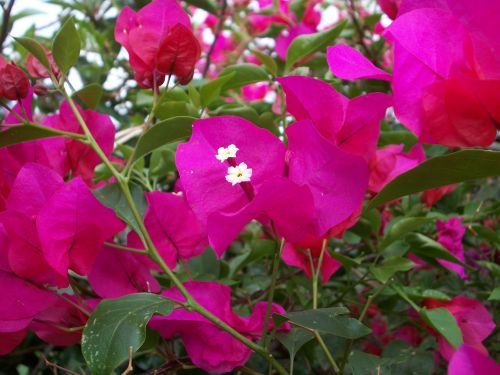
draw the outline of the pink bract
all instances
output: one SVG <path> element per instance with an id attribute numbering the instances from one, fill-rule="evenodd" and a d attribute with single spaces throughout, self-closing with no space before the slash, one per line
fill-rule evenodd
<path id="1" fill-rule="evenodd" d="M 222 373 L 231 372 L 234 368 L 244 365 L 252 353 L 250 349 L 227 333 L 221 330 L 196 312 L 189 312 L 184 309 L 177 309 L 169 315 L 164 317 L 153 317 L 149 324 L 151 328 L 159 332 L 161 336 L 167 339 L 180 334 L 187 352 L 194 364 L 204 370 L 215 373 Z M 260 302 L 255 305 L 252 315 L 248 317 L 242 317 L 234 313 L 231 306 L 231 291 L 228 286 L 212 282 L 191 281 L 184 283 L 184 287 L 188 290 L 198 303 L 227 324 L 251 340 L 257 340 L 262 335 L 267 305 L 265 302 Z M 170 288 L 161 295 L 179 302 L 185 302 L 184 298 L 176 288 Z M 271 309 L 273 313 L 285 313 L 285 309 L 274 303 Z M 272 329 L 273 323 L 271 319 L 268 329 Z M 288 330 L 289 325 L 284 325 L 281 329 Z"/>
<path id="2" fill-rule="evenodd" d="M 473 375 L 500 374 L 500 364 L 496 363 L 492 358 L 470 345 L 462 344 L 452 357 L 448 367 L 448 375 Z"/>

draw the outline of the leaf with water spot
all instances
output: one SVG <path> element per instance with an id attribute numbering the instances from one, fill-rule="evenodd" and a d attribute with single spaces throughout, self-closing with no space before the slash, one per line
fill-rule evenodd
<path id="1" fill-rule="evenodd" d="M 137 293 L 116 299 L 104 300 L 99 304 L 88 321 L 82 335 L 82 353 L 93 375 L 108 375 L 113 373 L 114 369 L 129 357 L 129 347 L 134 354 L 144 343 L 146 336 L 146 325 L 154 314 L 167 315 L 173 311 L 173 302 L 159 295 L 148 293 Z"/>

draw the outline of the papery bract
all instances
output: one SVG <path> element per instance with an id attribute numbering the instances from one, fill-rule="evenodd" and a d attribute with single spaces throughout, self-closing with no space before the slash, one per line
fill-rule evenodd
<path id="1" fill-rule="evenodd" d="M 65 167 L 66 171 L 71 170 L 74 176 L 81 176 L 88 185 L 92 186 L 95 167 L 102 162 L 97 153 L 88 145 L 76 140 L 70 139 L 64 139 L 64 143 L 66 147 L 67 153 L 66 163 Z M 78 107 L 78 111 L 88 127 L 92 135 L 106 156 L 110 157 L 113 151 L 114 146 L 115 128 L 109 116 L 90 110 L 83 110 Z M 47 126 L 61 130 L 79 134 L 83 134 L 83 130 L 78 121 L 69 104 L 65 100 L 61 105 L 59 114 L 48 116 L 44 119 L 43 124 Z"/>
<path id="2" fill-rule="evenodd" d="M 176 163 L 180 176 L 181 183 L 188 202 L 203 225 L 207 225 L 209 215 L 214 212 L 234 212 L 240 209 L 249 202 L 249 197 L 241 186 L 232 186 L 225 178 L 229 166 L 227 162 L 221 163 L 216 157 L 219 148 L 235 144 L 239 149 L 234 165 L 244 162 L 253 170 L 251 181 L 252 186 L 256 189 L 266 181 L 274 177 L 282 176 L 285 169 L 285 146 L 280 140 L 267 130 L 260 128 L 241 118 L 229 116 L 221 116 L 197 121 L 193 124 L 193 132 L 189 142 L 178 146 L 176 157 Z"/>
<path id="3" fill-rule="evenodd" d="M 40 339 L 49 344 L 60 346 L 66 346 L 79 344 L 81 339 L 83 329 L 89 317 L 80 310 L 81 309 L 90 313 L 97 304 L 98 300 L 79 301 L 75 296 L 63 294 L 60 298 L 56 299 L 48 308 L 36 315 L 35 320 L 31 323 L 30 328 Z M 68 331 L 73 328 L 75 331 Z"/>
<path id="4" fill-rule="evenodd" d="M 216 373 L 223 373 L 231 371 L 235 368 L 244 365 L 252 353 L 250 349 L 227 333 L 223 331 L 205 318 L 195 312 L 190 312 L 183 309 L 176 309 L 170 315 L 162 317 L 156 316 L 149 322 L 150 327 L 158 331 L 162 337 L 167 339 L 178 335 L 182 338 L 187 352 L 193 364 L 206 371 Z M 234 313 L 231 306 L 231 291 L 228 286 L 211 282 L 203 282 L 193 281 L 184 283 L 184 286 L 196 300 L 199 304 L 243 335 L 250 339 L 256 340 L 262 335 L 267 304 L 259 301 L 250 317 L 242 317 Z M 175 288 L 170 288 L 161 295 L 179 302 L 184 302 L 185 300 L 181 293 Z M 285 313 L 284 308 L 274 303 L 271 309 L 272 313 Z M 269 324 L 269 330 L 273 326 L 272 319 Z M 286 324 L 283 329 L 290 329 Z"/>
<path id="5" fill-rule="evenodd" d="M 287 265 L 297 267 L 303 270 L 307 277 L 312 277 L 311 260 L 314 267 L 318 266 L 320 256 L 322 249 L 322 242 L 314 241 L 311 243 L 304 241 L 299 244 L 293 245 L 289 243 L 285 244 L 281 254 L 282 259 Z M 326 283 L 341 266 L 341 263 L 331 257 L 328 249 L 325 249 L 322 260 L 320 271 L 322 282 Z"/>
<path id="6" fill-rule="evenodd" d="M 111 248 L 112 247 L 104 246 L 99 252 L 91 270 L 88 275 L 88 281 L 93 290 L 102 298 L 117 298 L 128 294 L 140 292 L 148 292 L 155 293 L 159 292 L 160 287 L 156 279 L 151 275 L 151 271 L 144 259 L 148 256 L 144 254 L 137 254 Z"/>
<path id="7" fill-rule="evenodd" d="M 145 88 L 162 85 L 166 74 L 174 74 L 184 84 L 191 80 L 196 62 L 199 58 L 201 51 L 199 43 L 192 33 L 190 21 L 188 16 L 176 0 L 155 0 L 135 13 L 129 6 L 124 7 L 117 19 L 115 30 L 115 39 L 128 51 L 130 64 L 136 73 L 136 81 Z"/>
<path id="8" fill-rule="evenodd" d="M 390 74 L 377 67 L 358 51 L 351 47 L 341 44 L 333 46 L 327 48 L 327 60 L 331 71 L 337 76 L 343 79 L 349 80 L 364 79 L 373 79 L 390 81 L 392 78 Z"/>
<path id="9" fill-rule="evenodd" d="M 311 120 L 321 135 L 340 148 L 350 153 L 362 156 L 368 161 L 375 151 L 380 129 L 379 123 L 385 116 L 386 109 L 393 103 L 389 95 L 378 93 L 374 93 L 362 96 L 349 100 L 324 81 L 308 77 L 291 76 L 278 79 L 286 95 L 287 111 L 293 115 L 297 120 Z"/>
<path id="10" fill-rule="evenodd" d="M 0 213 L 0 221 L 4 226 L 10 238 L 10 246 L 8 252 L 8 260 L 10 268 L 19 276 L 42 285 L 47 283 L 61 287 L 67 286 L 67 280 L 59 275 L 47 262 L 42 251 L 35 223 L 37 215 L 54 193 L 64 185 L 62 178 L 54 171 L 42 165 L 27 163 L 18 173 L 7 201 L 5 212 Z"/>
<path id="11" fill-rule="evenodd" d="M 453 217 L 446 221 L 437 220 L 436 225 L 438 236 L 437 240 L 442 245 L 449 250 L 452 255 L 462 262 L 465 262 L 464 249 L 462 242 L 466 229 L 462 222 L 463 218 Z M 458 265 L 458 264 L 443 260 L 438 260 L 438 262 L 446 268 L 452 270 L 458 274 L 461 278 L 465 278 L 465 271 L 463 266 Z"/>
<path id="12" fill-rule="evenodd" d="M 451 185 L 448 185 L 433 189 L 425 190 L 421 197 L 421 201 L 425 203 L 426 207 L 430 208 L 431 207 L 439 201 L 446 195 L 449 194 L 455 190 L 456 186 L 455 184 Z"/>
<path id="13" fill-rule="evenodd" d="M 67 277 L 68 268 L 81 275 L 87 275 L 90 271 L 98 252 L 105 241 L 111 239 L 114 235 L 123 230 L 125 225 L 118 219 L 112 210 L 102 205 L 94 196 L 81 178 L 76 178 L 66 184 L 55 194 L 50 199 L 37 217 L 36 222 L 41 244 L 45 257 L 50 265 L 63 277 Z"/>
<path id="14" fill-rule="evenodd" d="M 158 192 L 151 192 L 146 194 L 148 206 L 144 221 L 152 240 L 166 264 L 172 269 L 176 267 L 178 260 L 186 260 L 199 255 L 204 251 L 207 245 L 205 230 L 203 226 L 198 220 L 185 198 L 183 194 L 177 194 Z M 142 248 L 138 236 L 134 233 L 129 236 L 129 245 Z"/>
<path id="15" fill-rule="evenodd" d="M 289 179 L 300 186 L 305 185 L 310 189 L 314 198 L 315 210 L 317 214 L 317 237 L 325 234 L 327 230 L 347 219 L 362 203 L 368 183 L 368 164 L 360 157 L 346 153 L 322 137 L 310 121 L 302 121 L 289 126 L 286 131 L 289 142 L 288 156 L 289 164 Z"/>
<path id="16" fill-rule="evenodd" d="M 483 352 L 469 345 L 464 344 L 459 347 L 451 358 L 448 367 L 447 375 L 473 375 L 500 374 L 500 364 L 497 363 L 490 357 Z"/>
<path id="17" fill-rule="evenodd" d="M 427 298 L 424 302 L 425 306 L 430 309 L 435 308 L 446 308 L 454 317 L 461 331 L 464 344 L 471 346 L 483 353 L 488 353 L 482 343 L 491 333 L 495 328 L 495 324 L 488 310 L 477 300 L 461 296 L 457 296 L 450 301 L 443 301 Z M 439 350 L 442 356 L 449 361 L 455 351 L 451 344 L 441 335 L 438 336 Z"/>
<path id="18" fill-rule="evenodd" d="M 20 341 L 19 337 L 13 333 L 18 332 L 19 336 L 29 325 L 34 317 L 40 312 L 47 308 L 57 297 L 55 293 L 45 289 L 16 275 L 9 266 L 7 256 L 9 245 L 9 238 L 4 228 L 0 223 L 0 338 L 3 333 L 11 333 L 15 336 L 10 338 L 16 342 Z M 13 349 L 10 344 L 7 348 L 2 348 L 2 350 Z"/>
<path id="19" fill-rule="evenodd" d="M 27 75 L 18 67 L 13 63 L 9 63 L 0 68 L 0 97 L 3 97 L 9 100 L 18 100 L 23 99 L 27 97 L 29 93 L 30 84 Z"/>
<path id="20" fill-rule="evenodd" d="M 249 203 L 239 210 L 233 213 L 215 212 L 209 217 L 208 228 L 210 242 L 219 257 L 246 225 L 253 219 L 260 220 L 265 225 L 271 221 L 279 237 L 283 237 L 291 241 L 300 241 L 310 233 L 316 233 L 313 196 L 307 187 L 301 187 L 283 177 L 275 177 L 267 181 L 256 189 L 255 197 Z"/>
<path id="21" fill-rule="evenodd" d="M 369 189 L 373 192 L 379 192 L 388 183 L 401 174 L 415 167 L 425 160 L 425 155 L 422 146 L 418 144 L 414 146 L 406 153 L 403 152 L 404 145 L 390 145 L 380 149 L 375 154 L 370 161 L 370 167 L 371 171 L 369 185 Z"/>
<path id="22" fill-rule="evenodd" d="M 500 12 L 499 4 L 495 2 L 488 2 L 477 8 L 470 0 L 447 1 L 425 2 L 405 1 L 401 4 L 400 15 L 386 31 L 385 36 L 394 43 L 394 55 L 395 59 L 393 83 L 395 113 L 398 118 L 425 143 L 439 143 L 450 147 L 469 146 L 489 146 L 495 138 L 500 121 L 500 112 L 490 104 L 498 100 L 500 81 L 500 61 L 497 56 L 500 49 L 492 15 Z"/>

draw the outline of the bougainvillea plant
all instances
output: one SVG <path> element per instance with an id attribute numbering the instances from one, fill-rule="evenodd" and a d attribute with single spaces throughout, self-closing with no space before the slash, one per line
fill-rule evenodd
<path id="1" fill-rule="evenodd" d="M 13 0 L 2 2 L 0 84 L 0 374 L 283 374 L 417 374 L 500 375 L 500 286 L 500 186 L 500 37 L 500 2 L 495 0 L 187 0 L 45 1 L 61 11 L 53 23 L 29 25 L 29 17 L 39 10 L 18 11 Z"/>

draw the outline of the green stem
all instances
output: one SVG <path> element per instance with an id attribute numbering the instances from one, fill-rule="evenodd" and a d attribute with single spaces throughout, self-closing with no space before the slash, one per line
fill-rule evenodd
<path id="1" fill-rule="evenodd" d="M 63 137 L 79 140 L 84 142 L 86 139 L 85 135 L 69 132 L 64 131 L 52 128 L 32 122 L 24 118 L 14 111 L 8 106 L 2 102 L 0 102 L 0 105 L 8 111 L 25 125 L 34 128 L 46 131 L 54 134 L 54 136 L 65 136 Z"/>
<path id="2" fill-rule="evenodd" d="M 331 366 L 335 372 L 336 373 L 340 373 L 340 371 L 339 367 L 336 362 L 319 333 L 318 331 L 314 331 L 314 335 L 316 339 L 320 345 L 326 356 Z"/>
<path id="3" fill-rule="evenodd" d="M 391 283 L 392 279 L 389 279 L 386 283 L 381 286 L 377 291 L 368 297 L 366 302 L 362 310 L 358 319 L 360 323 L 362 323 L 367 313 L 370 306 L 376 297 Z M 342 372 L 347 364 L 352 348 L 354 340 L 350 339 L 347 343 L 340 368 Z"/>
<path id="4" fill-rule="evenodd" d="M 105 242 L 104 245 L 107 247 L 116 249 L 129 252 L 140 254 L 144 254 L 146 255 L 148 254 L 147 250 L 138 249 L 129 247 L 114 243 L 109 242 Z"/>
<path id="5" fill-rule="evenodd" d="M 275 251 L 272 266 L 272 276 L 270 288 L 268 295 L 266 313 L 264 322 L 263 335 L 263 341 L 262 343 L 263 347 L 267 349 L 270 337 L 268 330 L 268 327 L 270 319 L 276 284 L 281 254 L 282 250 L 284 246 L 285 241 L 283 237 L 280 242 Z"/>

